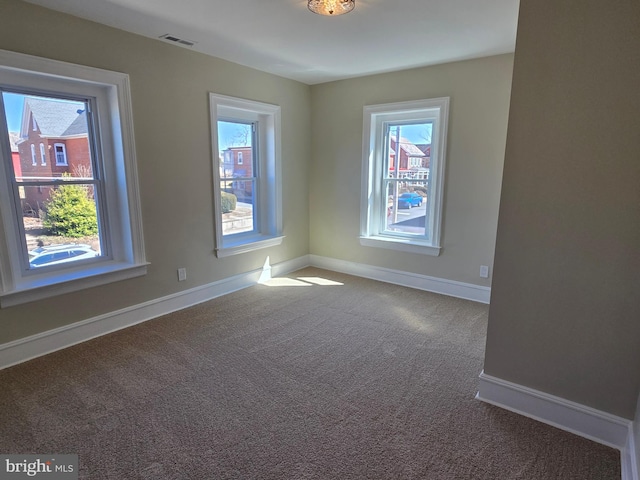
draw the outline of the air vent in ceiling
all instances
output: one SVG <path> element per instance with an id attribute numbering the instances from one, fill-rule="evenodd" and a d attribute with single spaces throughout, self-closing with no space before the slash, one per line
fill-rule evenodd
<path id="1" fill-rule="evenodd" d="M 165 34 L 158 37 L 166 40 L 176 43 L 187 46 L 194 46 L 196 42 L 195 42 L 188 40 L 181 39 L 175 36 L 169 34 Z"/>

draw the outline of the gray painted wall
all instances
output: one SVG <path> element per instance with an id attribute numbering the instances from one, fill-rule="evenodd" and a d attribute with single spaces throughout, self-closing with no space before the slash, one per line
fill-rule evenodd
<path id="1" fill-rule="evenodd" d="M 308 179 L 310 148 L 310 86 L 264 73 L 167 44 L 14 0 L 0 0 L 0 48 L 130 74 L 134 123 L 147 259 L 152 263 L 146 276 L 54 298 L 0 310 L 0 344 L 208 283 L 262 267 L 268 254 L 274 264 L 304 255 L 309 252 Z M 209 91 L 280 105 L 282 109 L 282 141 L 284 242 L 281 246 L 221 259 L 214 256 L 212 165 L 208 95 Z M 177 267 L 187 267 L 188 281 L 177 283 Z"/>
<path id="2" fill-rule="evenodd" d="M 502 193 L 501 197 L 485 365 L 485 373 L 633 420 L 640 387 L 640 136 L 640 6 L 637 1 L 605 2 L 601 0 L 562 3 L 555 0 L 521 0 Z"/>
<path id="3" fill-rule="evenodd" d="M 509 54 L 317 85 L 312 88 L 312 156 L 310 192 L 311 232 L 310 242 L 312 254 L 479 285 L 489 285 L 490 281 L 479 278 L 480 265 L 493 265 L 500 186 L 505 145 L 513 56 Z M 445 181 L 442 251 L 439 257 L 399 252 L 363 246 L 359 244 L 363 121 L 363 106 L 368 105 L 438 97 L 451 96 Z"/>

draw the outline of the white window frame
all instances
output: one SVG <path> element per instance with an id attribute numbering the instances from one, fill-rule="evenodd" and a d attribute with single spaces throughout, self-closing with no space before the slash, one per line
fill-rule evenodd
<path id="1" fill-rule="evenodd" d="M 71 262 L 34 271 L 25 266 L 23 251 L 26 247 L 21 226 L 21 210 L 18 196 L 11 193 L 16 191 L 6 122 L 0 122 L 0 160 L 5 167 L 0 169 L 0 209 L 3 233 L 0 237 L 0 304 L 1 308 L 109 283 L 146 274 L 147 264 L 145 256 L 134 141 L 129 80 L 129 75 L 27 55 L 0 50 L 0 86 L 28 92 L 56 95 L 81 96 L 89 99 L 95 104 L 96 146 L 102 159 L 105 189 L 104 215 L 108 218 L 106 231 L 101 232 L 109 251 L 94 261 Z M 0 108 L 0 118 L 4 118 L 4 111 Z"/>
<path id="2" fill-rule="evenodd" d="M 243 163 L 243 152 L 239 151 L 237 153 L 237 163 L 238 165 L 242 165 Z"/>
<path id="3" fill-rule="evenodd" d="M 55 162 L 56 166 L 68 166 L 68 162 L 66 150 L 66 145 L 62 143 L 54 143 L 54 150 Z M 62 150 L 63 162 L 59 162 L 57 147 L 62 147 Z"/>
<path id="4" fill-rule="evenodd" d="M 31 152 L 32 162 L 32 166 L 37 166 L 37 162 L 36 149 L 35 144 L 31 144 L 30 146 Z"/>
<path id="5" fill-rule="evenodd" d="M 375 105 L 364 106 L 362 182 L 360 243 L 364 246 L 389 249 L 406 252 L 438 256 L 441 250 L 441 230 L 443 211 L 445 163 L 446 157 L 446 144 L 449 109 L 449 96 L 431 99 Z M 384 152 L 385 124 L 395 122 L 434 122 L 431 141 L 431 161 L 429 175 L 431 183 L 427 205 L 429 209 L 429 240 L 418 239 L 404 234 L 394 234 L 385 230 L 384 220 L 386 216 L 387 208 L 386 193 L 383 188 L 383 171 L 385 163 Z"/>
<path id="6" fill-rule="evenodd" d="M 46 152 L 45 145 L 42 143 L 40 143 L 39 146 L 40 147 L 41 163 L 42 166 L 46 166 Z"/>
<path id="7" fill-rule="evenodd" d="M 281 164 L 281 144 L 280 140 L 281 122 L 281 110 L 280 106 L 217 94 L 210 92 L 211 137 L 212 145 L 215 240 L 215 252 L 217 257 L 224 257 L 248 252 L 281 244 L 284 238 L 282 234 Z M 256 192 L 254 199 L 254 231 L 223 236 L 219 162 L 218 121 L 228 121 L 257 122 L 258 128 L 257 134 L 258 144 L 253 146 L 258 155 L 255 164 Z"/>

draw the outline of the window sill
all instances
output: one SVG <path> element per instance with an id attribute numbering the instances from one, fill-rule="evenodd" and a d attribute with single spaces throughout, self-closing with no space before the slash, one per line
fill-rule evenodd
<path id="1" fill-rule="evenodd" d="M 360 236 L 360 244 L 364 246 L 388 249 L 405 252 L 423 254 L 433 256 L 439 256 L 441 251 L 441 247 L 431 245 L 430 243 L 407 239 L 394 237 L 373 236 Z"/>
<path id="2" fill-rule="evenodd" d="M 137 264 L 119 263 L 111 263 L 93 266 L 79 270 L 60 273 L 51 276 L 35 278 L 29 278 L 20 282 L 14 289 L 0 294 L 0 307 L 5 308 L 68 293 L 127 279 L 145 275 L 148 263 Z"/>
<path id="3" fill-rule="evenodd" d="M 226 241 L 224 246 L 215 250 L 217 258 L 221 258 L 244 253 L 260 249 L 279 245 L 283 242 L 284 236 L 275 236 L 271 237 L 265 236 L 254 236 L 247 238 L 247 237 L 234 241 Z"/>

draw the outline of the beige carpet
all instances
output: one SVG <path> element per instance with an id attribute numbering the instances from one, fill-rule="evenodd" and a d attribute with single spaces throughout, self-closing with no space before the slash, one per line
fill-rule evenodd
<path id="1" fill-rule="evenodd" d="M 58 352 L 0 372 L 0 451 L 4 453 L 79 453 L 81 478 L 96 479 L 513 479 L 605 480 L 621 478 L 618 451 L 475 400 L 478 375 L 482 368 L 488 306 L 350 276 L 309 268 L 267 285 L 260 285 Z"/>

